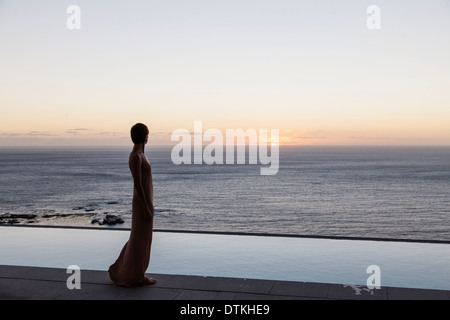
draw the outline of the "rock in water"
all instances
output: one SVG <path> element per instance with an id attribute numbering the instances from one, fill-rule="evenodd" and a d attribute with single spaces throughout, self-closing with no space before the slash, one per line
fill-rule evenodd
<path id="1" fill-rule="evenodd" d="M 37 217 L 37 215 L 35 214 L 11 214 L 10 213 L 9 218 L 17 219 L 19 218 L 26 219 L 33 219 Z"/>
<path id="2" fill-rule="evenodd" d="M 91 220 L 91 224 L 97 223 L 102 224 L 101 220 L 97 218 L 95 218 Z"/>
<path id="3" fill-rule="evenodd" d="M 101 225 L 105 224 L 110 225 L 120 224 L 124 223 L 124 220 L 119 216 L 107 214 L 103 220 L 104 221 L 100 221 L 100 219 L 94 219 L 90 222 L 93 223 L 98 223 Z"/>
<path id="4" fill-rule="evenodd" d="M 103 224 L 111 225 L 120 224 L 124 223 L 124 221 L 121 217 L 116 215 L 106 214 L 106 215 L 103 219 L 103 220 L 100 218 L 95 218 L 91 220 L 91 224 L 93 224 L 97 223 L 100 225 L 105 225 Z"/>

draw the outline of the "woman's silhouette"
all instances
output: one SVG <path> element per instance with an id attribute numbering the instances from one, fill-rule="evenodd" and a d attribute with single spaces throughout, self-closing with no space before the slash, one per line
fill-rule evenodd
<path id="1" fill-rule="evenodd" d="M 131 129 L 131 136 L 134 146 L 129 157 L 129 165 L 134 182 L 134 190 L 132 204 L 132 224 L 131 231 L 128 242 L 125 245 L 115 263 L 108 269 L 111 280 L 117 285 L 124 286 L 136 286 L 157 283 L 154 279 L 148 278 L 145 274 L 149 264 L 153 229 L 153 218 L 154 214 L 153 197 L 153 187 L 151 166 L 144 153 L 145 145 L 148 139 L 148 129 L 143 123 L 137 123 Z"/>

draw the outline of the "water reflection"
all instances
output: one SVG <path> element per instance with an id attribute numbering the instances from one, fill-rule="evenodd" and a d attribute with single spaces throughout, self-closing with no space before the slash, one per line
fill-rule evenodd
<path id="1" fill-rule="evenodd" d="M 366 272 L 368 265 L 378 265 L 381 270 L 381 286 L 388 286 L 440 289 L 450 290 L 450 244 L 437 244 L 321 239 L 203 234 L 164 232 L 155 232 L 150 264 L 148 272 L 157 273 L 248 278 L 365 285 L 369 276 Z M 81 269 L 106 270 L 114 260 L 129 235 L 127 231 L 16 227 L 0 227 L 0 264 L 67 268 L 71 264 L 79 265 Z"/>

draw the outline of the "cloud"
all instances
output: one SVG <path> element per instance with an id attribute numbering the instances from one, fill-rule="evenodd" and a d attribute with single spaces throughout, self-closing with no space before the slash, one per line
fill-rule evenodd
<path id="1" fill-rule="evenodd" d="M 70 134 L 74 135 L 82 133 L 88 131 L 90 131 L 90 129 L 84 128 L 75 128 L 73 129 L 69 129 L 65 132 L 68 134 Z"/>
<path id="2" fill-rule="evenodd" d="M 8 137 L 6 138 L 15 137 L 19 137 L 24 135 L 22 134 L 17 133 L 5 132 L 1 132 L 0 135 L 0 137 Z"/>
<path id="3" fill-rule="evenodd" d="M 169 136 L 173 133 L 171 132 L 150 132 L 150 134 L 148 135 L 153 136 Z"/>
<path id="4" fill-rule="evenodd" d="M 99 132 L 95 132 L 94 134 L 97 136 L 107 137 L 122 138 L 128 137 L 128 134 L 123 132 L 107 131 L 103 131 Z"/>
<path id="5" fill-rule="evenodd" d="M 55 134 L 53 134 L 48 131 L 31 131 L 29 132 L 24 134 L 24 136 L 55 136 Z"/>

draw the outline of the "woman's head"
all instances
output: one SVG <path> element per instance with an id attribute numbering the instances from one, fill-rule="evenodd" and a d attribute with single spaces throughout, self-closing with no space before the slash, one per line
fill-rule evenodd
<path id="1" fill-rule="evenodd" d="M 145 143 L 147 142 L 147 137 L 149 133 L 147 126 L 141 123 L 136 123 L 131 129 L 131 138 L 134 144 Z"/>

